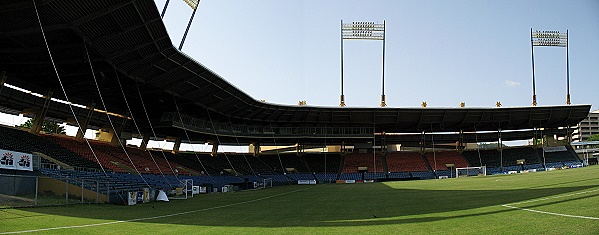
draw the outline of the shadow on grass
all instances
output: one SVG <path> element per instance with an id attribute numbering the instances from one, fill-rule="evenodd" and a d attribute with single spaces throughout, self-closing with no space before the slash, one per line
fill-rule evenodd
<path id="1" fill-rule="evenodd" d="M 136 222 L 208 226 L 252 227 L 310 227 L 355 226 L 418 223 L 495 214 L 514 210 L 499 205 L 596 188 L 598 185 L 570 187 L 499 190 L 440 190 L 396 189 L 381 183 L 372 184 L 346 185 L 328 185 L 305 188 L 311 186 L 285 186 L 251 192 L 244 192 L 204 195 L 190 199 L 173 201 L 166 203 L 152 203 L 134 206 L 92 205 L 79 205 L 56 208 L 31 208 L 22 210 L 52 215 L 109 220 L 136 220 Z M 492 206 L 499 206 L 494 209 L 487 208 L 479 212 L 468 210 Z M 560 202 L 582 198 L 578 197 L 574 199 L 563 198 Z M 446 213 L 441 217 L 435 213 Z M 157 216 L 161 218 L 145 219 L 139 218 L 152 218 Z M 423 216 L 418 219 L 413 216 Z M 175 213 L 187 212 L 182 214 Z"/>

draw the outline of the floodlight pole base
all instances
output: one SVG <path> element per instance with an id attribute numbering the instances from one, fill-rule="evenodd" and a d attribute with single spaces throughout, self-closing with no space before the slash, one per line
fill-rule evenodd
<path id="1" fill-rule="evenodd" d="M 537 104 L 536 95 L 533 95 L 533 99 L 532 106 L 537 106 Z"/>
<path id="2" fill-rule="evenodd" d="M 346 105 L 344 99 L 344 95 L 341 95 L 340 98 L 340 102 L 339 106 L 341 107 L 345 107 Z"/>
<path id="3" fill-rule="evenodd" d="M 567 97 L 566 104 L 569 105 L 571 104 L 570 99 L 570 94 L 567 94 Z"/>
<path id="4" fill-rule="evenodd" d="M 381 107 L 385 107 L 387 106 L 386 102 L 385 95 L 381 95 L 381 101 L 380 105 Z"/>

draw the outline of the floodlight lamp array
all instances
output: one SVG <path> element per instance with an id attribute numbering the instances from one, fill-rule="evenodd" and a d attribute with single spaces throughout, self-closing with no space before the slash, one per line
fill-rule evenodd
<path id="1" fill-rule="evenodd" d="M 568 39 L 568 35 L 569 34 L 558 31 L 534 31 L 531 35 L 531 39 L 534 47 L 535 46 L 548 46 L 567 47 Z"/>
<path id="2" fill-rule="evenodd" d="M 380 24 L 373 22 L 358 22 L 353 22 L 349 24 L 342 24 L 342 39 L 356 39 L 377 40 L 384 40 L 385 32 L 385 24 Z"/>

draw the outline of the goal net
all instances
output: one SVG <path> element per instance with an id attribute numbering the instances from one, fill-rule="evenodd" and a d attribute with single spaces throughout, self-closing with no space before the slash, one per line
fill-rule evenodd
<path id="1" fill-rule="evenodd" d="M 456 179 L 457 177 L 474 176 L 486 176 L 486 166 L 480 166 L 478 167 L 470 167 L 456 168 L 455 171 Z"/>
<path id="2" fill-rule="evenodd" d="M 193 180 L 191 179 L 186 179 L 179 181 L 178 187 L 174 189 L 171 193 L 172 196 L 169 197 L 169 199 L 185 199 L 192 198 L 193 196 Z"/>
<path id="3" fill-rule="evenodd" d="M 263 183 L 262 186 L 263 188 L 267 188 L 272 187 L 272 182 L 273 182 L 271 178 L 266 178 L 268 179 L 263 179 Z"/>

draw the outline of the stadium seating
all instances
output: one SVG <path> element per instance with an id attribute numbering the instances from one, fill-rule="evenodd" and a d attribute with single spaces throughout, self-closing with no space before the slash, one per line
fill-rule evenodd
<path id="1" fill-rule="evenodd" d="M 488 168 L 497 167 L 501 166 L 501 160 L 500 152 L 496 150 L 470 150 L 468 151 L 463 151 L 463 156 L 474 166 L 478 166 L 482 165 L 487 167 Z"/>
<path id="2" fill-rule="evenodd" d="M 88 140 L 90 146 L 85 142 L 78 142 L 73 137 L 54 135 L 47 135 L 46 138 L 63 147 L 66 148 L 91 161 L 99 160 L 104 167 L 112 171 L 121 172 L 155 174 L 199 174 L 199 172 L 194 171 L 175 163 L 171 163 L 167 161 L 162 153 L 156 154 L 146 151 L 142 151 L 135 148 L 113 146 L 104 142 L 92 140 Z"/>
<path id="3" fill-rule="evenodd" d="M 426 157 L 433 170 L 447 170 L 446 164 L 453 164 L 456 168 L 467 167 L 468 163 L 462 156 L 459 152 L 455 151 L 437 151 L 439 152 L 431 153 L 433 152 L 426 153 Z"/>
<path id="4" fill-rule="evenodd" d="M 563 165 L 568 167 L 571 168 L 581 167 L 583 166 L 582 162 L 578 161 L 565 161 L 564 160 Z"/>
<path id="5" fill-rule="evenodd" d="M 180 154 L 178 155 L 187 155 L 187 159 L 195 159 L 195 162 L 199 160 L 198 164 L 201 162 L 205 167 L 213 169 L 213 171 L 209 173 L 214 176 L 223 175 L 234 175 L 235 173 L 227 170 L 234 170 L 238 172 L 236 173 L 242 174 L 252 174 L 245 172 L 240 168 L 236 168 L 227 160 L 228 156 L 222 155 L 212 156 L 207 153 L 198 153 L 194 154 L 190 153 Z"/>
<path id="6" fill-rule="evenodd" d="M 539 163 L 540 164 L 528 164 L 524 165 L 524 170 L 529 170 L 534 169 L 538 170 L 543 169 L 543 165 Z"/>
<path id="7" fill-rule="evenodd" d="M 503 149 L 503 166 L 516 166 L 518 160 L 524 160 L 526 164 L 537 164 L 541 162 L 536 152 L 532 148 L 528 147 L 517 147 L 515 148 L 507 148 Z"/>
<path id="8" fill-rule="evenodd" d="M 152 151 L 152 154 L 159 155 L 164 154 L 168 160 L 187 167 L 196 171 L 201 175 L 209 175 L 213 176 L 220 175 L 221 170 L 217 169 L 208 162 L 204 161 L 200 162 L 200 156 L 203 156 L 202 153 L 195 153 L 197 154 L 189 153 L 184 153 L 174 154 L 169 151 Z"/>
<path id="9" fill-rule="evenodd" d="M 365 172 L 364 175 L 364 180 L 374 180 L 387 178 L 387 174 L 383 172 Z"/>
<path id="10" fill-rule="evenodd" d="M 475 166 L 480 162 L 487 166 L 487 174 L 545 168 L 539 156 L 543 150 L 526 147 L 504 149 L 502 154 L 496 150 L 480 150 L 480 161 L 478 151 L 465 151 L 462 155 L 455 151 L 441 151 L 434 153 L 426 153 L 425 158 L 416 152 L 390 152 L 385 156 L 388 172 L 382 172 L 385 166 L 383 157 L 371 154 L 353 153 L 342 156 L 338 153 L 306 153 L 300 157 L 295 154 L 268 155 L 257 157 L 234 153 L 220 154 L 214 158 L 207 153 L 186 153 L 174 154 L 168 151 L 145 151 L 135 148 L 126 147 L 126 152 L 120 147 L 116 147 L 103 142 L 90 140 L 91 151 L 87 143 L 75 141 L 74 138 L 60 135 L 46 135 L 36 136 L 20 130 L 1 127 L 0 132 L 0 148 L 25 152 L 38 151 L 70 165 L 90 169 L 92 171 L 81 171 L 50 169 L 43 169 L 44 174 L 75 184 L 83 179 L 103 183 L 84 185 L 92 189 L 102 189 L 114 193 L 120 193 L 147 187 L 156 188 L 171 188 L 179 186 L 182 179 L 192 179 L 195 185 L 209 185 L 220 187 L 226 184 L 241 183 L 250 181 L 259 182 L 265 179 L 271 179 L 276 183 L 287 184 L 303 180 L 316 180 L 320 183 L 333 182 L 337 180 L 373 180 L 389 178 L 400 179 L 430 179 L 442 176 L 453 177 L 455 172 L 447 169 L 445 164 L 453 164 L 457 167 L 467 167 L 470 160 Z M 545 152 L 546 167 L 580 167 L 581 161 L 569 151 Z M 461 174 L 476 175 L 480 174 L 479 170 L 460 171 Z M 101 172 L 98 165 L 93 162 L 99 160 L 107 172 Z M 367 167 L 367 172 L 359 172 L 357 167 Z M 524 159 L 526 164 L 521 166 L 516 163 L 520 159 Z M 295 168 L 294 172 L 286 172 L 282 168 Z M 431 167 L 437 171 L 430 171 L 427 165 L 427 160 Z"/>
<path id="11" fill-rule="evenodd" d="M 519 172 L 523 170 L 523 167 L 520 165 L 514 165 L 510 166 L 504 166 L 504 171 L 517 171 Z"/>
<path id="12" fill-rule="evenodd" d="M 338 179 L 338 174 L 336 173 L 316 173 L 314 175 L 318 182 L 319 183 L 329 183 L 333 182 Z"/>
<path id="13" fill-rule="evenodd" d="M 476 166 L 480 164 L 479 162 L 487 166 L 487 172 L 493 174 L 510 171 L 518 171 L 534 169 L 543 169 L 543 149 L 541 148 L 535 150 L 531 147 L 517 147 L 513 148 L 506 148 L 501 152 L 497 150 L 480 150 L 480 161 L 479 158 L 479 151 L 475 150 L 467 151 L 463 151 L 463 156 Z M 567 146 L 565 151 L 547 152 L 544 153 L 546 167 L 551 168 L 560 168 L 566 165 L 566 164 L 575 166 L 582 163 L 571 150 L 571 147 Z M 517 165 L 517 161 L 522 159 L 525 161 L 523 166 Z"/>
<path id="14" fill-rule="evenodd" d="M 303 157 L 309 167 L 313 173 L 334 173 L 336 176 L 340 172 L 341 156 L 337 153 L 318 154 L 310 153 L 306 153 Z"/>
<path id="15" fill-rule="evenodd" d="M 446 176 L 447 177 L 452 178 L 456 176 L 455 172 L 450 170 L 438 170 L 434 172 L 437 177 L 438 178 L 442 176 Z"/>
<path id="16" fill-rule="evenodd" d="M 551 165 L 551 167 L 559 166 L 560 167 L 564 165 L 563 163 L 566 162 L 576 162 L 581 163 L 580 159 L 574 154 L 569 150 L 572 148 L 565 150 L 567 151 L 545 152 L 543 155 L 543 150 L 544 149 L 540 148 L 536 150 L 541 158 L 544 156 L 545 160 L 545 162 L 548 166 Z"/>
<path id="17" fill-rule="evenodd" d="M 401 172 L 422 171 L 428 171 L 426 164 L 419 153 L 415 152 L 391 152 L 386 155 L 386 158 L 389 172 Z"/>
<path id="18" fill-rule="evenodd" d="M 388 173 L 388 178 L 399 179 L 407 179 L 412 177 L 410 173 L 408 172 L 392 172 Z"/>
<path id="19" fill-rule="evenodd" d="M 294 180 L 284 175 L 278 174 L 275 174 L 271 175 L 262 175 L 263 178 L 268 179 L 270 179 L 269 178 L 273 180 L 273 182 L 285 183 L 289 183 L 294 181 Z"/>
<path id="20" fill-rule="evenodd" d="M 339 180 L 362 180 L 363 178 L 363 174 L 361 173 L 341 173 L 339 176 Z"/>
<path id="21" fill-rule="evenodd" d="M 263 155 L 259 156 L 260 161 L 261 160 L 271 168 L 273 172 L 280 174 L 285 173 L 287 168 L 294 168 L 297 172 L 304 173 L 308 172 L 308 171 L 305 165 L 301 160 L 296 154 L 280 154 L 276 155 Z"/>
<path id="22" fill-rule="evenodd" d="M 344 159 L 344 164 L 342 172 L 345 173 L 354 173 L 358 172 L 358 167 L 367 167 L 367 172 L 383 172 L 383 164 L 381 156 L 375 155 L 371 153 L 354 153 L 350 154 L 347 154 Z"/>
<path id="23" fill-rule="evenodd" d="M 241 158 L 242 156 L 247 162 L 253 171 L 253 174 L 259 174 L 257 175 L 264 174 L 275 174 L 272 167 L 268 165 L 259 158 L 248 154 L 241 154 Z"/>
<path id="24" fill-rule="evenodd" d="M 286 176 L 292 179 L 297 181 L 298 180 L 315 180 L 315 178 L 313 174 L 307 173 L 302 173 L 298 174 L 287 174 Z"/>
<path id="25" fill-rule="evenodd" d="M 28 153 L 39 152 L 51 157 L 61 162 L 74 167 L 98 169 L 101 167 L 95 161 L 91 161 L 81 157 L 74 153 L 50 141 L 43 137 L 31 134 L 26 131 L 0 126 L 0 148 L 3 149 Z M 47 159 L 45 162 L 48 163 Z"/>
<path id="26" fill-rule="evenodd" d="M 244 155 L 231 154 L 227 153 L 228 154 L 222 154 L 217 157 L 221 158 L 225 158 L 233 166 L 236 171 L 242 174 L 247 175 L 255 175 L 256 173 L 254 169 L 250 164 L 249 161 L 250 161 L 248 157 Z"/>
<path id="27" fill-rule="evenodd" d="M 415 172 L 410 172 L 410 173 L 412 176 L 413 177 L 421 179 L 431 179 L 435 178 L 435 176 L 433 172 L 429 171 L 413 171 Z"/>

